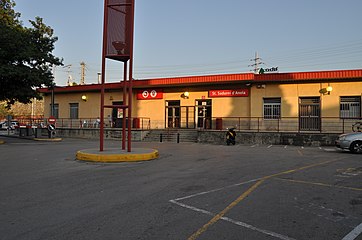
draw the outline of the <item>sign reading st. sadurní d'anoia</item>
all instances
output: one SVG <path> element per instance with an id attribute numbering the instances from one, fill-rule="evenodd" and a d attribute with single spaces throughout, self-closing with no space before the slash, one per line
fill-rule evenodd
<path id="1" fill-rule="evenodd" d="M 227 90 L 210 90 L 208 94 L 210 98 L 215 97 L 248 97 L 249 95 L 249 89 L 231 89 Z"/>

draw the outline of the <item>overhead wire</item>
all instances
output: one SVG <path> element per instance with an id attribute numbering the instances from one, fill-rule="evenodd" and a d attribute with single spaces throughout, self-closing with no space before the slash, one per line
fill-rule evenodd
<path id="1" fill-rule="evenodd" d="M 280 72 L 289 71 L 300 71 L 327 70 L 331 69 L 338 70 L 343 69 L 362 68 L 362 40 L 356 40 L 338 44 L 325 44 L 322 46 L 318 46 L 311 48 L 297 49 L 293 50 L 287 49 L 284 51 L 259 53 L 265 63 L 266 66 L 278 66 Z M 134 73 L 136 77 L 141 79 L 150 78 L 200 75 L 221 74 L 232 73 L 249 72 L 252 70 L 250 66 L 250 58 L 234 58 L 224 61 L 183 64 L 165 65 L 135 65 Z M 119 81 L 122 77 L 122 68 L 113 65 L 106 68 L 108 81 Z M 100 68 L 99 63 L 87 62 L 88 72 L 100 72 Z M 57 71 L 67 73 L 66 69 L 57 68 Z M 96 75 L 92 77 L 96 80 Z"/>

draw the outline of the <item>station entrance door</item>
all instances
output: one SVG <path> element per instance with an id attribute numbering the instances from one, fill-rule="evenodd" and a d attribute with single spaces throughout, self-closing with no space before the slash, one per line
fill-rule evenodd
<path id="1" fill-rule="evenodd" d="M 304 98 L 300 98 L 299 101 L 299 127 L 301 131 L 320 131 L 321 129 L 321 115 L 320 98 L 318 97 L 308 97 Z"/>
<path id="2" fill-rule="evenodd" d="M 200 100 L 196 100 L 196 110 L 197 126 L 198 128 L 207 129 L 211 129 L 212 127 L 212 100 L 210 99 L 204 99 Z"/>
<path id="3" fill-rule="evenodd" d="M 171 101 L 166 101 L 165 113 L 166 119 L 166 128 L 179 128 L 180 126 L 180 109 L 181 109 L 179 100 L 169 100 Z"/>

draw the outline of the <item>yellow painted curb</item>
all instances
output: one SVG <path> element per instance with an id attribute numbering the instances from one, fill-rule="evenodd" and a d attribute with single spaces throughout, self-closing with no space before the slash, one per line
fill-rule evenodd
<path id="1" fill-rule="evenodd" d="M 0 144 L 4 144 L 6 142 L 1 140 L 0 139 Z"/>
<path id="2" fill-rule="evenodd" d="M 76 153 L 76 160 L 95 162 L 111 163 L 124 162 L 130 162 L 147 161 L 155 159 L 159 157 L 159 151 L 154 149 L 150 149 L 149 148 L 150 152 L 144 153 L 130 153 L 126 152 L 122 153 L 114 153 L 110 154 L 104 153 L 96 154 L 98 153 L 90 153 L 84 152 L 87 150 L 81 150 Z"/>
<path id="3" fill-rule="evenodd" d="M 62 141 L 62 138 L 35 138 L 32 140 L 38 141 L 42 141 L 53 142 L 57 142 Z"/>

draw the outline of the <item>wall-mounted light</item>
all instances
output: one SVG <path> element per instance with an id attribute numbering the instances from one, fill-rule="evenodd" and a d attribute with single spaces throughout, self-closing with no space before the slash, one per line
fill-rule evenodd
<path id="1" fill-rule="evenodd" d="M 86 95 L 82 95 L 81 99 L 85 102 L 87 101 L 88 97 Z"/>
<path id="2" fill-rule="evenodd" d="M 185 91 L 185 92 L 181 94 L 181 97 L 185 99 L 189 99 L 189 92 Z"/>
<path id="3" fill-rule="evenodd" d="M 330 92 L 334 89 L 330 86 L 329 85 L 326 89 L 328 93 L 329 95 L 330 93 Z"/>
<path id="4" fill-rule="evenodd" d="M 324 95 L 330 95 L 330 94 L 333 89 L 329 84 L 327 88 L 324 88 L 320 89 L 320 91 L 319 92 Z"/>

